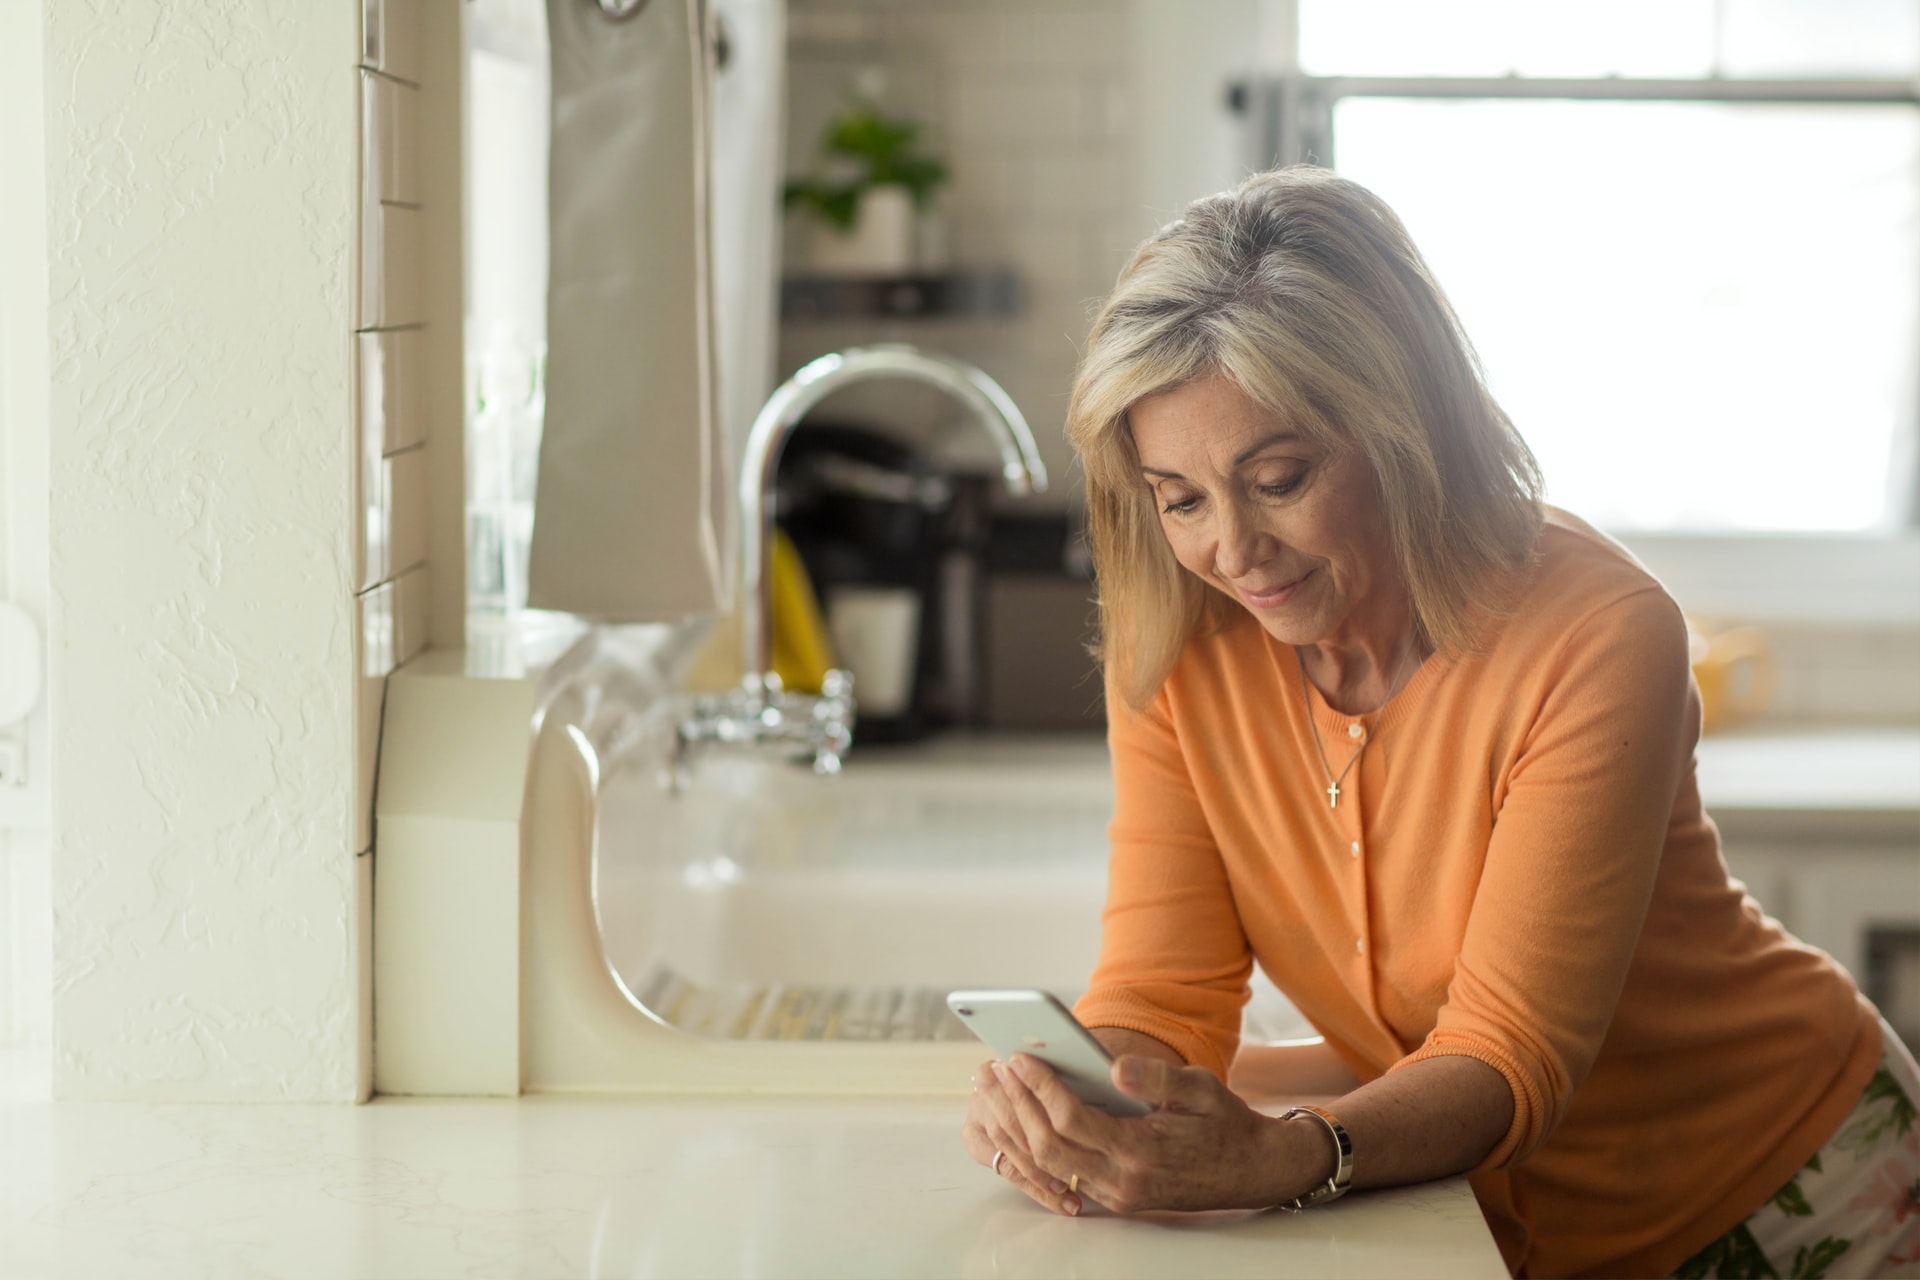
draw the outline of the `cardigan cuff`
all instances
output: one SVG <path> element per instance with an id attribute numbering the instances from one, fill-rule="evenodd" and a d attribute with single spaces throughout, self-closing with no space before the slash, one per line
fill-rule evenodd
<path id="1" fill-rule="evenodd" d="M 1204 1067 L 1223 1082 L 1226 1078 L 1233 1047 L 1223 1054 L 1212 1037 L 1190 1023 L 1170 1016 L 1156 1007 L 1119 993 L 1093 992 L 1082 998 L 1074 1008 L 1075 1016 L 1090 1029 L 1104 1027 L 1136 1031 L 1168 1044 L 1188 1065 Z"/>

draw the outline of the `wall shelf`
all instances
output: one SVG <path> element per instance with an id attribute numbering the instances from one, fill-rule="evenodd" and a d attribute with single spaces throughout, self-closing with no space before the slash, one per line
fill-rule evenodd
<path id="1" fill-rule="evenodd" d="M 781 317 L 787 320 L 831 320 L 865 318 L 908 319 L 931 318 L 1002 318 L 1017 314 L 1023 297 L 1019 281 L 1012 272 L 987 270 L 872 277 L 856 277 L 795 274 L 784 277 L 781 287 Z"/>

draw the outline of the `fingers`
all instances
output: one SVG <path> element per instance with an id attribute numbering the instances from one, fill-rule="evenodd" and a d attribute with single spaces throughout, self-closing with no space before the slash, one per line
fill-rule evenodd
<path id="1" fill-rule="evenodd" d="M 1058 1074 L 1030 1055 L 1015 1055 L 1011 1065 L 990 1064 L 979 1072 L 965 1132 L 966 1147 L 981 1164 L 992 1165 L 998 1153 L 997 1173 L 1025 1195 L 1055 1213 L 1078 1215 L 1090 1201 L 1122 1215 L 1155 1208 L 1196 1208 L 1238 1205 L 1245 1190 L 1237 1170 L 1247 1162 L 1246 1123 L 1252 1115 L 1210 1072 L 1142 1056 L 1125 1055 L 1114 1064 L 1113 1081 L 1122 1092 L 1156 1107 L 1154 1115 L 1141 1119 L 1117 1118 L 1079 1101 Z"/>
<path id="2" fill-rule="evenodd" d="M 1028 1055 L 1018 1054 L 1009 1062 L 1014 1075 L 1033 1095 L 1044 1109 L 1052 1129 L 1080 1146 L 1103 1149 L 1111 1145 L 1115 1138 L 1116 1119 L 1096 1107 L 1084 1103 L 1048 1065 Z"/>
<path id="3" fill-rule="evenodd" d="M 992 1083 L 990 1088 L 983 1080 L 981 1098 L 988 1112 L 984 1126 L 996 1149 L 1004 1153 L 1003 1171 L 1010 1166 L 1020 1172 L 1025 1180 L 1037 1186 L 1051 1186 L 1054 1179 L 1044 1171 L 1033 1156 L 1026 1125 L 1022 1121 L 1008 1085 L 1018 1083 L 1004 1074 L 998 1063 L 992 1066 Z"/>
<path id="4" fill-rule="evenodd" d="M 1016 1189 L 1051 1211 L 1077 1215 L 1081 1207 L 1077 1197 L 1067 1196 L 1068 1185 L 1050 1177 L 1035 1165 L 1019 1125 L 1011 1120 L 1011 1101 L 1002 1086 L 997 1064 L 988 1063 L 975 1073 L 973 1094 L 962 1129 L 963 1145 L 978 1163 L 988 1167 Z"/>
<path id="5" fill-rule="evenodd" d="M 1090 1185 L 1107 1162 L 1102 1151 L 1074 1140 L 1055 1127 L 1046 1106 L 1015 1068 L 1002 1068 L 1002 1092 L 1023 1135 L 1032 1163 L 1054 1195 L 1056 1211 L 1077 1215 L 1084 1205 L 1080 1187 Z M 1050 1084 L 1066 1093 L 1064 1087 L 1043 1065 L 1029 1059 L 1025 1064 L 1027 1076 L 1045 1085 Z M 1079 1110 L 1088 1110 L 1069 1094 L 1068 1101 Z"/>
<path id="6" fill-rule="evenodd" d="M 1031 1165 L 1024 1135 L 1020 1127 L 1013 1119 L 1011 1107 L 994 1072 L 994 1064 L 985 1064 L 976 1075 L 975 1092 L 970 1100 L 967 1118 L 963 1125 L 963 1144 L 980 1164 L 991 1165 L 996 1154 L 1003 1153 Z"/>
<path id="7" fill-rule="evenodd" d="M 968 1142 L 968 1149 L 980 1163 L 992 1166 L 996 1156 L 1001 1157 L 995 1171 L 1005 1176 L 1017 1173 L 1016 1185 L 1046 1190 L 1053 1180 L 1042 1171 L 1032 1157 L 1024 1130 L 1013 1111 L 1013 1103 L 1006 1093 L 998 1064 L 989 1062 L 976 1075 L 975 1093 L 969 1108 L 969 1125 L 976 1127 L 979 1135 Z"/>
<path id="8" fill-rule="evenodd" d="M 1080 1197 L 1071 1193 L 1071 1175 L 1081 1170 L 1058 1167 L 1074 1160 L 1070 1147 L 1051 1127 L 1043 1106 L 1010 1069 L 996 1064 L 992 1089 L 982 1082 L 980 1095 L 990 1109 L 991 1119 L 985 1127 L 1003 1154 L 999 1170 L 1031 1197 L 1053 1211 L 1072 1215 L 1082 1208 Z"/>
<path id="9" fill-rule="evenodd" d="M 1008 1139 L 1008 1145 L 996 1150 L 998 1174 L 1016 1188 L 1047 1209 L 1071 1215 L 1080 1211 L 1077 1199 L 1071 1204 L 1066 1203 L 1067 1185 L 1059 1182 L 1035 1165 L 1030 1155 L 1020 1150 Z M 994 1157 L 988 1157 L 991 1168 Z"/>
<path id="10" fill-rule="evenodd" d="M 1015 1166 L 1011 1158 L 1001 1160 L 1001 1175 L 1012 1185 L 1044 1208 L 1069 1216 L 1076 1216 L 1080 1211 L 1081 1205 L 1078 1197 L 1068 1194 L 1057 1194 L 1036 1183 L 1030 1175 Z"/>

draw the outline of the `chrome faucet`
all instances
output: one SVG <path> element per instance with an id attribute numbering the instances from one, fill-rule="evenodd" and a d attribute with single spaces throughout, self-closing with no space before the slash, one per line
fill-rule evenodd
<path id="1" fill-rule="evenodd" d="M 1046 491 L 1047 474 L 1026 421 L 1010 397 L 992 378 L 971 364 L 901 344 L 878 344 L 825 355 L 803 367 L 769 397 L 752 423 L 745 446 L 739 483 L 739 581 L 743 680 L 738 690 L 696 699 L 692 713 L 679 726 L 677 744 L 682 761 L 696 746 L 711 745 L 772 751 L 810 765 L 819 774 L 836 774 L 849 744 L 855 706 L 852 675 L 842 670 L 829 671 L 818 696 L 785 691 L 772 667 L 766 548 L 770 540 L 776 470 L 785 439 L 819 401 L 851 383 L 894 377 L 922 381 L 947 391 L 962 403 L 997 442 L 1002 459 L 1002 476 L 1009 490 L 1019 495 Z"/>

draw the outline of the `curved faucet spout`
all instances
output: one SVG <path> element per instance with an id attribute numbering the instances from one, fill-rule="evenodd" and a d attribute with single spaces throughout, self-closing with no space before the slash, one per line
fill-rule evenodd
<path id="1" fill-rule="evenodd" d="M 739 484 L 740 605 L 743 667 L 748 692 L 764 692 L 778 683 L 772 679 L 770 617 L 765 569 L 777 465 L 787 436 L 820 400 L 851 383 L 887 378 L 903 378 L 935 385 L 957 398 L 996 441 L 1002 457 L 1002 474 L 1009 491 L 1019 494 L 1045 492 L 1048 476 L 1027 423 L 1012 399 L 988 374 L 968 363 L 901 344 L 877 344 L 822 356 L 803 367 L 769 397 L 751 426 L 745 446 Z"/>

